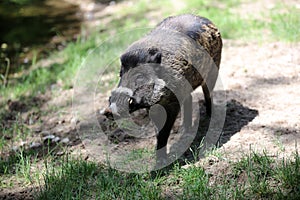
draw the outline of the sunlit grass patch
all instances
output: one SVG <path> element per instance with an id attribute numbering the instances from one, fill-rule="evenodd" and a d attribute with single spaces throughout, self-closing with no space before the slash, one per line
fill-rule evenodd
<path id="1" fill-rule="evenodd" d="M 298 199 L 300 196 L 299 180 L 300 173 L 299 169 L 300 163 L 299 153 L 295 153 L 293 158 L 281 160 L 274 157 L 270 157 L 266 152 L 262 154 L 251 152 L 248 156 L 246 155 L 238 161 L 229 164 L 225 171 L 222 169 L 215 174 L 212 174 L 202 167 L 191 166 L 187 168 L 181 168 L 179 164 L 175 164 L 167 171 L 158 171 L 154 173 L 146 173 L 136 174 L 118 171 L 114 169 L 79 159 L 70 159 L 66 157 L 55 162 L 46 163 L 46 169 L 43 180 L 45 184 L 38 195 L 39 199 L 136 199 L 163 199 L 167 198 L 180 199 L 257 199 L 263 198 L 280 199 Z"/>
<path id="2" fill-rule="evenodd" d="M 111 199 L 160 199 L 160 192 L 159 188 L 155 182 L 147 181 L 150 177 L 150 175 L 144 174 L 143 175 L 135 174 L 123 173 L 116 170 L 79 159 L 63 160 L 57 163 L 61 163 L 54 168 L 53 163 L 47 163 L 47 169 L 44 177 L 45 187 L 43 187 L 37 199 Z"/>
<path id="3" fill-rule="evenodd" d="M 300 41 L 300 11 L 299 7 L 298 9 L 294 7 L 286 5 L 278 4 L 275 8 L 271 10 L 270 17 L 271 21 L 269 25 L 270 29 L 272 32 L 275 39 L 277 39 L 289 42 L 295 42 Z M 284 10 L 281 9 L 284 8 Z"/>
<path id="4" fill-rule="evenodd" d="M 294 158 L 281 160 L 274 157 L 272 157 L 265 152 L 263 154 L 252 152 L 248 155 L 246 155 L 236 162 L 232 162 L 225 168 L 220 167 L 219 170 L 212 174 L 201 167 L 192 166 L 186 169 L 178 169 L 171 172 L 171 183 L 168 181 L 171 186 L 170 189 L 175 194 L 175 190 L 179 188 L 182 189 L 180 194 L 177 193 L 175 197 L 181 199 L 197 199 L 198 196 L 202 199 L 262 199 L 266 198 L 271 199 L 297 199 L 300 197 L 299 178 L 300 174 L 299 165 L 299 156 L 297 152 L 295 153 Z"/>
<path id="5" fill-rule="evenodd" d="M 25 151 L 21 149 L 19 151 L 13 152 L 9 155 L 8 156 L 4 155 L 0 155 L 0 172 L 1 176 L 0 181 L 0 186 L 3 188 L 13 188 L 17 186 L 19 187 L 21 186 L 25 187 L 26 186 L 37 184 L 41 178 L 41 173 L 38 169 L 38 160 L 37 155 L 32 152 Z"/>

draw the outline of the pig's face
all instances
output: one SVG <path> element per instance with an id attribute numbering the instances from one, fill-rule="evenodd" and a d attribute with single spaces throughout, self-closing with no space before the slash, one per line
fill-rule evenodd
<path id="1" fill-rule="evenodd" d="M 120 81 L 117 88 L 113 90 L 109 99 L 110 104 L 110 108 L 113 114 L 125 117 L 131 113 L 139 109 L 144 108 L 148 108 L 158 102 L 162 94 L 162 90 L 165 86 L 165 82 L 161 79 L 159 79 L 157 74 L 160 66 L 161 54 L 156 51 L 152 49 L 145 52 L 138 51 L 132 52 L 127 53 L 122 55 L 121 60 L 122 64 L 120 74 Z"/>

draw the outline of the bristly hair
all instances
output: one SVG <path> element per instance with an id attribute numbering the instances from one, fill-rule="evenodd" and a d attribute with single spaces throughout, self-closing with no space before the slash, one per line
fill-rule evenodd
<path id="1" fill-rule="evenodd" d="M 138 64 L 147 63 L 157 63 L 157 64 L 161 63 L 161 57 L 162 57 L 161 53 L 158 48 L 152 47 L 148 49 L 139 49 L 131 50 L 123 54 L 120 59 L 121 61 L 121 65 L 120 76 L 121 76 L 125 73 L 131 68 L 133 68 L 137 66 Z"/>

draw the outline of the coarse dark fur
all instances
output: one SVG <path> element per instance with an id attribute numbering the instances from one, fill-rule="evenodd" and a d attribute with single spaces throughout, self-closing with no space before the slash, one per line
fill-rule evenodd
<path id="1" fill-rule="evenodd" d="M 189 14 L 176 16 L 167 18 L 160 23 L 148 34 L 128 47 L 121 57 L 120 81 L 117 89 L 113 91 L 110 99 L 110 103 L 113 113 L 122 116 L 122 113 L 130 113 L 138 109 L 147 108 L 156 105 L 164 106 L 167 116 L 164 126 L 158 128 L 157 141 L 157 150 L 161 150 L 165 155 L 165 149 L 171 129 L 180 110 L 180 105 L 184 106 L 184 123 L 186 127 L 191 126 L 191 92 L 201 84 L 206 102 L 207 114 L 210 115 L 212 107 L 211 93 L 214 87 L 217 77 L 221 58 L 222 42 L 220 33 L 213 23 L 206 18 Z M 159 126 L 161 119 L 160 114 L 155 112 L 151 117 L 155 124 Z"/>

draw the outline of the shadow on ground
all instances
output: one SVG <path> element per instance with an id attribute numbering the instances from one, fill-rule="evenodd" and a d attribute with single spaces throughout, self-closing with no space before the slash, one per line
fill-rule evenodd
<path id="1" fill-rule="evenodd" d="M 210 126 L 210 119 L 206 113 L 206 109 L 204 100 L 199 100 L 199 109 L 200 119 L 194 119 L 194 127 L 192 127 L 193 130 L 197 130 L 196 136 L 195 136 L 191 145 L 189 146 L 188 142 L 190 137 L 187 137 L 187 134 L 193 134 L 189 133 L 180 134 L 179 138 L 175 138 L 179 130 L 177 130 L 180 126 L 180 116 L 178 116 L 178 119 L 173 128 L 173 134 L 171 133 L 170 137 L 174 136 L 173 137 L 174 144 L 170 145 L 170 154 L 176 154 L 181 147 L 182 150 L 182 145 L 187 144 L 190 148 L 182 155 L 178 161 L 182 165 L 186 164 L 186 161 L 191 162 L 195 162 L 195 156 L 199 157 L 204 155 L 199 153 L 204 148 L 198 148 L 202 146 L 202 142 L 207 133 Z M 241 103 L 233 99 L 226 101 L 226 112 L 224 126 L 219 127 L 221 131 L 217 130 L 218 133 L 215 142 L 217 142 L 217 147 L 220 147 L 224 144 L 229 141 L 232 136 L 237 133 L 245 126 L 250 122 L 258 115 L 258 111 L 245 106 Z M 98 119 L 102 129 L 107 135 L 108 139 L 112 142 L 116 142 L 119 146 L 119 148 L 124 148 L 129 146 L 130 144 L 134 149 L 135 145 L 134 141 L 139 140 L 126 135 L 126 131 L 121 131 L 116 124 L 112 123 L 104 117 Z M 144 146 L 150 145 L 146 141 L 142 140 L 138 142 Z M 142 123 L 143 119 L 142 115 L 138 115 L 139 117 L 139 122 Z M 156 138 L 151 137 L 151 140 L 155 140 L 156 144 Z M 199 126 L 198 124 L 196 121 L 199 121 Z M 220 132 L 221 136 L 218 136 Z"/>
<path id="2" fill-rule="evenodd" d="M 30 187 L 28 188 L 24 188 L 16 191 L 10 192 L 12 191 L 2 192 L 0 194 L 0 199 L 7 200 L 31 200 L 35 199 L 34 195 L 38 190 L 40 188 L 36 187 Z"/>
<path id="3" fill-rule="evenodd" d="M 224 126 L 220 137 L 218 142 L 217 147 L 220 147 L 230 140 L 231 137 L 238 132 L 258 115 L 258 111 L 242 105 L 241 103 L 233 99 L 226 102 L 226 116 Z M 182 164 L 186 164 L 185 160 L 191 162 L 195 161 L 195 153 L 199 152 L 199 148 L 207 132 L 210 122 L 209 117 L 205 114 L 205 110 L 204 101 L 202 100 L 199 102 L 200 106 L 200 119 L 198 131 L 191 145 L 191 149 L 188 149 L 178 161 Z"/>

